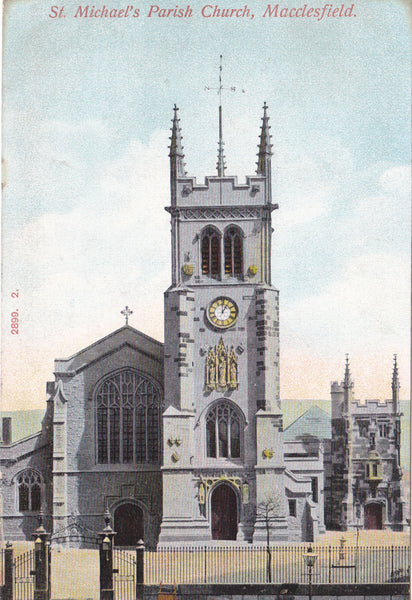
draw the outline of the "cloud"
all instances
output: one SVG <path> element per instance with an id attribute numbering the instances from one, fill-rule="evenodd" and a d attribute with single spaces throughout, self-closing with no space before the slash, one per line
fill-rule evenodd
<path id="1" fill-rule="evenodd" d="M 349 259 L 341 275 L 318 294 L 310 294 L 283 308 L 281 316 L 282 363 L 290 377 L 282 396 L 287 397 L 299 397 L 299 389 L 306 388 L 305 397 L 318 397 L 319 391 L 331 379 L 341 379 L 342 366 L 337 370 L 337 360 L 342 360 L 347 351 L 354 361 L 359 378 L 358 392 L 365 397 L 387 397 L 389 390 L 391 355 L 397 352 L 401 357 L 403 383 L 407 394 L 408 378 L 407 374 L 410 341 L 408 328 L 410 309 L 409 263 L 397 255 L 379 254 L 366 254 Z M 291 370 L 291 364 L 295 370 L 294 375 Z M 291 384 L 294 380 L 295 390 Z"/>
<path id="2" fill-rule="evenodd" d="M 55 356 L 67 356 L 124 324 L 120 311 L 127 303 L 134 311 L 130 323 L 142 331 L 159 339 L 163 337 L 163 292 L 170 283 L 169 246 L 170 220 L 163 208 L 169 204 L 168 177 L 158 175 L 168 173 L 167 152 L 159 153 L 159 147 L 167 148 L 168 133 L 159 131 L 153 134 L 147 145 L 132 140 L 122 155 L 107 165 L 102 172 L 99 185 L 95 193 L 66 213 L 45 213 L 22 228 L 19 237 L 6 231 L 4 245 L 7 249 L 4 260 L 3 287 L 6 299 L 3 326 L 3 401 L 21 409 L 28 402 L 40 403 L 43 399 L 44 383 L 50 377 Z M 8 293 L 16 287 L 20 288 L 19 308 L 21 325 L 18 340 L 11 339 L 7 315 L 15 306 Z M 21 383 L 16 391 L 16 380 Z"/>

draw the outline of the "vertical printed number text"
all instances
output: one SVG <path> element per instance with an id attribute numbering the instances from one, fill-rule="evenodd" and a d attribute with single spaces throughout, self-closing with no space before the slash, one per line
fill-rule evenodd
<path id="1" fill-rule="evenodd" d="M 17 307 L 15 310 L 11 312 L 11 323 L 10 321 L 11 333 L 13 335 L 18 335 L 19 333 L 19 312 Z M 14 300 L 19 298 L 19 290 L 18 290 L 11 292 L 11 296 Z"/>

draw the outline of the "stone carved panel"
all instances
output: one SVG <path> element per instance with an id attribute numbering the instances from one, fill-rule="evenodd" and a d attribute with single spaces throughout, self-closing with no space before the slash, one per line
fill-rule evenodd
<path id="1" fill-rule="evenodd" d="M 239 385 L 238 378 L 238 361 L 232 346 L 231 348 L 225 346 L 222 337 L 218 345 L 209 348 L 206 358 L 205 371 L 205 391 L 216 391 L 221 392 L 238 389 Z"/>

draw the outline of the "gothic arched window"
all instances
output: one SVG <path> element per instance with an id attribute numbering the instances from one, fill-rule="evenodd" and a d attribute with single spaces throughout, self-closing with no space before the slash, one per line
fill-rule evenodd
<path id="1" fill-rule="evenodd" d="M 42 483 L 40 475 L 31 469 L 27 469 L 18 475 L 16 480 L 18 493 L 18 508 L 19 512 L 38 512 L 41 508 L 41 487 Z"/>
<path id="2" fill-rule="evenodd" d="M 207 228 L 202 235 L 201 243 L 202 265 L 202 274 L 211 276 L 216 278 L 220 276 L 220 236 L 213 228 Z"/>
<path id="3" fill-rule="evenodd" d="M 144 376 L 134 371 L 126 369 L 113 374 L 108 377 L 99 384 L 94 395 L 96 405 L 97 423 L 97 463 L 158 463 L 160 458 L 162 400 L 160 391 L 153 382 Z"/>
<path id="4" fill-rule="evenodd" d="M 226 401 L 220 401 L 213 406 L 209 411 L 206 417 L 206 434 L 207 456 L 213 458 L 241 458 L 241 426 L 242 420 L 240 415 L 233 405 Z"/>
<path id="5" fill-rule="evenodd" d="M 239 229 L 235 227 L 231 227 L 225 232 L 224 241 L 225 269 L 225 274 L 234 277 L 240 277 L 242 274 L 243 263 L 242 248 L 242 242 L 241 233 Z"/>

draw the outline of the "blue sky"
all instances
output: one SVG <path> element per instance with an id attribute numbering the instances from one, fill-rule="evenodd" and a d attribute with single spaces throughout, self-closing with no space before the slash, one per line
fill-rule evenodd
<path id="1" fill-rule="evenodd" d="M 168 136 L 173 103 L 179 104 L 188 173 L 199 178 L 215 172 L 217 141 L 217 93 L 203 89 L 217 84 L 219 54 L 224 54 L 224 84 L 237 90 L 224 93 L 224 132 L 227 173 L 243 177 L 254 172 L 263 100 L 269 104 L 273 149 L 273 192 L 280 209 L 274 215 L 273 280 L 281 293 L 281 385 L 283 398 L 328 398 L 330 380 L 341 378 L 346 351 L 352 356 L 352 368 L 359 397 L 388 397 L 393 352 L 398 352 L 404 396 L 408 396 L 410 281 L 409 119 L 410 57 L 407 3 L 369 0 L 355 3 L 356 17 L 344 19 L 262 19 L 267 2 L 248 2 L 256 17 L 252 20 L 205 19 L 199 16 L 200 2 L 191 3 L 195 15 L 192 20 L 147 18 L 148 3 L 140 3 L 141 17 L 127 20 L 74 19 L 78 3 L 65 3 L 66 19 L 49 19 L 50 2 L 18 0 L 7 5 L 4 16 L 3 125 L 4 194 L 3 199 L 3 408 L 42 407 L 46 380 L 51 379 L 54 357 L 67 356 L 122 325 L 121 308 L 127 303 L 134 311 L 130 324 L 161 340 L 163 335 L 163 293 L 170 281 L 168 202 Z M 9 295 L 19 287 L 20 335 L 10 336 L 10 311 L 16 307 Z M 299 6 L 298 2 L 282 2 L 283 7 Z"/>

